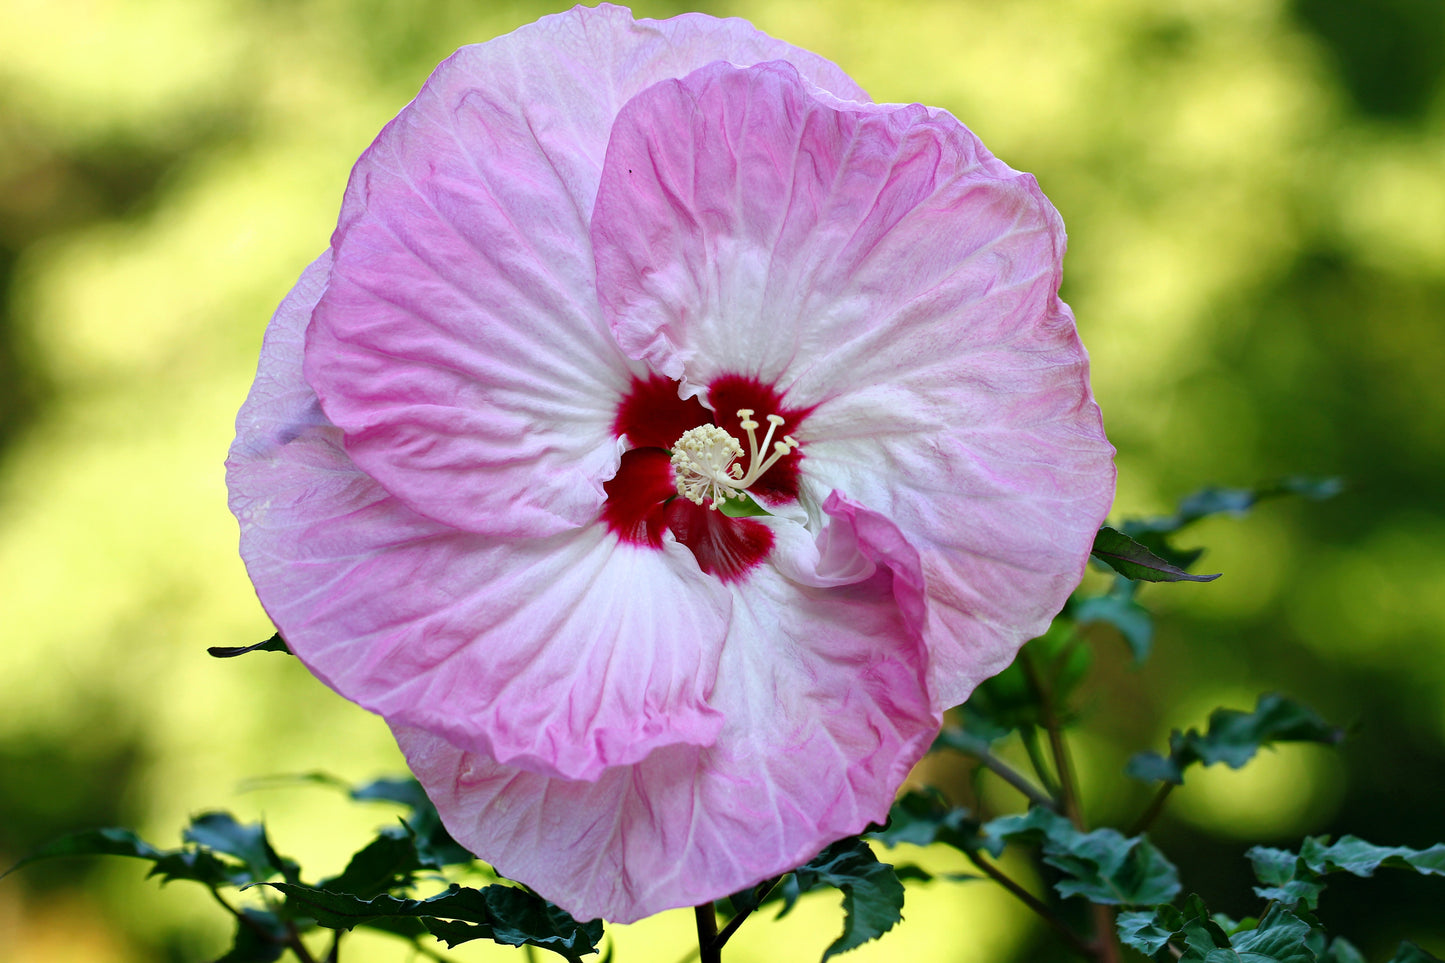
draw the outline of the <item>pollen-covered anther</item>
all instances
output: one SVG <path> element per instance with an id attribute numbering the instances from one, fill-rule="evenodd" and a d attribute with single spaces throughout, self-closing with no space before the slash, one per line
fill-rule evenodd
<path id="1" fill-rule="evenodd" d="M 752 418 L 753 409 L 739 409 L 737 413 L 749 443 L 747 470 L 736 461 L 743 453 L 742 443 L 717 425 L 703 425 L 685 431 L 674 446 L 671 461 L 678 493 L 699 506 L 707 499 L 710 508 L 717 509 L 720 503 L 730 497 L 738 498 L 772 466 L 800 445 L 788 434 L 779 441 L 773 442 L 774 435 L 786 420 L 773 413 L 764 417 L 770 426 L 760 444 L 756 434 L 759 423 Z M 764 458 L 761 453 L 770 447 L 772 452 Z"/>

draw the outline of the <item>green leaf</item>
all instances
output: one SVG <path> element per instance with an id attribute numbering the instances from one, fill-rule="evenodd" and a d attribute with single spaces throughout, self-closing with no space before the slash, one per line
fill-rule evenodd
<path id="1" fill-rule="evenodd" d="M 219 658 L 230 658 L 252 652 L 263 651 L 281 652 L 291 654 L 289 648 L 278 632 L 268 639 L 262 642 L 247 646 L 216 646 L 208 647 L 207 651 L 209 655 Z"/>
<path id="2" fill-rule="evenodd" d="M 371 842 L 354 854 L 342 874 L 321 881 L 319 888 L 368 898 L 410 885 L 416 872 L 423 867 L 418 855 L 414 835 L 408 826 L 385 827 Z"/>
<path id="3" fill-rule="evenodd" d="M 1121 593 L 1111 592 L 1105 595 L 1085 598 L 1072 604 L 1068 610 L 1079 626 L 1099 623 L 1108 624 L 1117 629 L 1126 641 L 1136 664 L 1144 662 L 1150 653 L 1153 636 L 1153 623 L 1151 614 L 1130 596 Z"/>
<path id="4" fill-rule="evenodd" d="M 1206 956 L 1207 963 L 1314 963 L 1316 956 L 1308 947 L 1306 939 L 1310 932 L 1310 926 L 1276 903 L 1268 910 L 1256 928 L 1236 934 L 1232 939 L 1232 949 L 1223 951 L 1215 951 Z"/>
<path id="5" fill-rule="evenodd" d="M 823 952 L 822 961 L 880 937 L 902 919 L 904 891 L 891 866 L 878 860 L 867 844 L 860 837 L 849 837 L 831 845 L 806 865 L 793 872 L 796 890 L 785 906 L 784 913 L 799 894 L 824 886 L 835 887 L 843 892 L 844 932 Z M 785 892 L 781 895 L 786 899 L 790 894 Z"/>
<path id="6" fill-rule="evenodd" d="M 1313 742 L 1334 745 L 1343 739 L 1343 730 L 1328 724 L 1310 709 L 1276 694 L 1261 695 L 1253 712 L 1217 708 L 1211 713 L 1206 732 L 1200 733 L 1196 728 L 1184 733 L 1175 730 L 1170 737 L 1170 755 L 1166 758 L 1151 752 L 1136 754 L 1128 764 L 1125 772 L 1137 779 L 1182 784 L 1184 770 L 1195 763 L 1210 765 L 1221 762 L 1235 769 L 1241 768 L 1264 747 L 1279 742 Z"/>
<path id="7" fill-rule="evenodd" d="M 142 840 L 133 831 L 117 828 L 104 828 L 67 835 L 44 846 L 7 870 L 7 874 L 33 862 L 58 857 L 104 855 L 121 856 L 150 860 L 154 864 L 149 875 L 160 875 L 163 883 L 178 879 L 195 881 L 210 886 L 219 886 L 250 879 L 244 871 L 239 872 L 206 850 L 190 848 L 161 850 Z"/>
<path id="8" fill-rule="evenodd" d="M 1201 519 L 1218 514 L 1243 515 L 1261 501 L 1282 496 L 1293 495 L 1315 500 L 1324 500 L 1339 494 L 1345 487 L 1339 478 L 1313 478 L 1301 476 L 1292 476 L 1251 489 L 1207 487 L 1182 498 L 1174 515 L 1127 522 L 1123 529 L 1136 539 L 1149 534 L 1166 535 L 1173 534 Z"/>
<path id="9" fill-rule="evenodd" d="M 1343 937 L 1337 937 L 1330 942 L 1327 949 L 1321 954 L 1317 954 L 1320 963 L 1366 963 L 1366 959 L 1361 952 Z"/>
<path id="10" fill-rule="evenodd" d="M 1137 581 L 1160 582 L 1192 581 L 1197 582 L 1207 582 L 1218 578 L 1220 574 L 1206 575 L 1194 575 L 1154 553 L 1130 536 L 1104 525 L 1097 533 L 1091 554 L 1092 557 L 1126 578 Z"/>
<path id="11" fill-rule="evenodd" d="M 1255 893 L 1262 898 L 1275 901 L 1290 908 L 1302 908 L 1311 911 L 1317 907 L 1319 897 L 1326 885 L 1315 872 L 1302 862 L 1296 854 L 1282 850 L 1258 846 L 1248 851 L 1247 855 L 1251 862 L 1256 876 L 1265 886 L 1255 887 Z"/>
<path id="12" fill-rule="evenodd" d="M 381 779 L 347 790 L 352 799 L 359 801 L 388 801 L 408 807 L 410 811 L 404 822 L 413 832 L 413 843 L 422 868 L 439 869 L 446 866 L 472 864 L 477 858 L 453 839 L 443 825 L 437 810 L 417 780 L 411 777 Z"/>
<path id="13" fill-rule="evenodd" d="M 194 818 L 183 834 L 183 839 L 206 849 L 235 857 L 245 866 L 245 876 L 232 878 L 238 884 L 262 881 L 278 873 L 291 882 L 297 881 L 299 870 L 295 863 L 278 856 L 272 847 L 261 823 L 241 825 L 229 813 L 216 811 L 202 814 Z"/>
<path id="14" fill-rule="evenodd" d="M 243 908 L 237 922 L 237 932 L 231 948 L 214 963 L 270 963 L 281 958 L 286 949 L 287 933 L 284 924 L 275 914 L 255 908 Z"/>
<path id="15" fill-rule="evenodd" d="M 1430 954 L 1411 942 L 1406 941 L 1401 943 L 1395 955 L 1388 963 L 1443 963 L 1440 959 Z"/>
<path id="16" fill-rule="evenodd" d="M 1181 923 L 1177 922 L 1167 923 L 1161 922 L 1159 912 L 1151 910 L 1121 912 L 1117 917 L 1116 924 L 1119 937 L 1124 944 L 1151 958 L 1158 958 L 1177 931 Z M 1166 905 L 1160 909 L 1174 910 L 1172 906 Z"/>
<path id="17" fill-rule="evenodd" d="M 892 805 L 886 827 L 866 835 L 891 848 L 903 842 L 923 847 L 939 842 L 965 853 L 977 851 L 983 845 L 978 835 L 979 825 L 967 809 L 949 806 L 937 790 L 921 791 L 909 790 Z"/>
<path id="18" fill-rule="evenodd" d="M 1253 926 L 1228 933 L 1210 913 L 1198 895 L 1190 895 L 1181 910 L 1165 903 L 1153 910 L 1119 914 L 1117 926 L 1121 941 L 1159 963 L 1177 959 L 1189 963 L 1314 963 L 1316 955 L 1309 947 L 1310 926 L 1282 907 L 1274 906 Z"/>
<path id="19" fill-rule="evenodd" d="M 511 946 L 533 945 L 573 960 L 595 951 L 602 934 L 602 922 L 578 923 L 559 908 L 526 890 L 498 884 L 480 890 L 452 885 L 446 892 L 421 900 L 379 895 L 368 900 L 349 894 L 290 883 L 263 884 L 285 893 L 287 909 L 294 915 L 309 917 L 325 928 L 349 930 L 362 925 L 372 926 L 396 918 L 418 919 L 434 934 L 454 945 L 476 939 L 488 939 Z"/>
<path id="20" fill-rule="evenodd" d="M 1380 867 L 1412 870 L 1423 875 L 1445 875 L 1445 843 L 1418 850 L 1402 847 L 1388 847 L 1374 845 L 1354 836 L 1346 835 L 1332 845 L 1328 845 L 1328 837 L 1311 837 L 1304 839 L 1299 857 L 1310 869 L 1318 873 L 1346 872 L 1356 876 L 1369 877 Z"/>
<path id="21" fill-rule="evenodd" d="M 1163 903 L 1172 899 L 1180 890 L 1177 868 L 1143 836 L 1129 838 L 1112 829 L 1100 829 L 1085 833 L 1079 831 L 1062 815 L 1037 807 L 1022 815 L 1001 817 L 985 825 L 982 830 L 984 838 L 995 841 L 990 850 L 997 856 L 1005 843 L 1018 841 L 1041 844 L 1044 861 L 1064 874 L 1054 885 L 1062 897 L 1081 896 L 1097 904 L 1139 906 Z"/>
<path id="22" fill-rule="evenodd" d="M 1062 707 L 1087 674 L 1092 656 L 1090 647 L 1083 644 L 1067 618 L 1055 619 L 1045 634 L 1026 643 L 1019 655 L 1006 669 L 981 683 L 960 710 L 964 718 L 964 731 L 992 743 L 1012 731 L 1041 727 L 1045 721 L 1039 692 L 1031 682 L 1025 667 L 1025 659 L 1036 668 L 1055 705 Z M 968 752 L 966 735 L 954 748 Z"/>

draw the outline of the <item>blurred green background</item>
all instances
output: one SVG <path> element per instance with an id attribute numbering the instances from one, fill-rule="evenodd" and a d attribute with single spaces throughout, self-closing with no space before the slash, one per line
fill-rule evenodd
<path id="1" fill-rule="evenodd" d="M 1253 841 L 1288 842 L 1307 832 L 1355 832 L 1377 842 L 1422 846 L 1445 838 L 1445 335 L 1445 5 L 1438 0 L 739 0 L 698 4 L 832 57 L 879 99 L 945 105 L 1012 166 L 1034 172 L 1070 226 L 1065 296 L 1075 308 L 1121 472 L 1116 515 L 1161 512 L 1203 482 L 1246 484 L 1294 472 L 1345 476 L 1351 489 L 1329 504 L 1271 502 L 1244 520 L 1212 520 L 1195 533 L 1219 582 L 1146 589 L 1143 600 L 1162 614 L 1156 660 L 1133 671 L 1116 636 L 1098 630 L 1099 667 L 1078 746 L 1093 818 L 1127 820 L 1144 798 L 1118 774 L 1130 751 L 1162 745 L 1170 726 L 1197 725 L 1220 702 L 1247 709 L 1259 690 L 1284 690 L 1355 730 L 1343 751 L 1280 750 L 1246 770 L 1193 773 L 1155 835 L 1214 908 L 1242 915 L 1253 908 L 1241 853 Z M 400 767 L 382 723 L 337 699 L 283 655 L 209 660 L 204 647 L 257 642 L 271 633 L 237 558 L 220 466 L 271 309 L 328 238 L 351 162 L 452 48 L 510 30 L 560 5 L 439 0 L 0 0 L 0 738 L 0 865 L 66 830 L 125 823 L 170 846 L 188 814 L 216 806 L 270 822 L 276 844 L 322 875 L 393 813 L 356 807 L 317 787 L 242 788 L 248 778 L 320 769 L 359 781 Z M 15 962 L 201 960 L 220 954 L 229 926 L 204 895 L 142 881 L 142 867 L 117 860 L 42 864 L 0 882 L 0 958 Z M 981 883 L 911 889 L 906 926 L 854 960 L 1000 961 L 1054 959 L 1055 945 L 999 892 Z M 1375 958 L 1408 935 L 1441 949 L 1445 887 L 1386 877 L 1331 886 L 1321 913 Z M 822 899 L 780 925 L 752 921 L 728 953 L 735 961 L 814 958 L 838 927 L 835 900 Z M 677 960 L 691 940 L 687 914 L 671 914 L 621 933 L 620 960 Z M 350 952 L 348 960 L 402 960 L 406 951 L 381 939 Z M 677 3 L 637 3 L 639 16 L 683 12 Z M 508 959 L 512 953 L 461 949 L 456 959 Z"/>

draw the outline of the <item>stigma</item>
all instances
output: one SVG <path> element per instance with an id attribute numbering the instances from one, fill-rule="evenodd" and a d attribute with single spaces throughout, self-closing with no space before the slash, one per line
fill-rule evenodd
<path id="1" fill-rule="evenodd" d="M 746 460 L 740 463 L 745 453 L 739 440 L 715 424 L 702 425 L 685 431 L 672 448 L 671 460 L 678 494 L 701 506 L 705 500 L 714 511 L 729 498 L 743 499 L 745 491 L 783 457 L 800 446 L 790 435 L 783 435 L 780 441 L 774 441 L 774 435 L 786 420 L 777 414 L 765 415 L 768 428 L 760 444 L 756 432 L 760 425 L 753 418 L 753 409 L 738 409 L 737 414 L 749 445 Z"/>

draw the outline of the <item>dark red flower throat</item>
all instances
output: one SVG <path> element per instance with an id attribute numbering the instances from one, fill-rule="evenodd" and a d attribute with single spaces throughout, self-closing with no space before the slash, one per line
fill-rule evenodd
<path id="1" fill-rule="evenodd" d="M 750 377 L 724 374 L 709 385 L 707 393 L 712 412 L 695 399 L 679 399 L 675 382 L 657 375 L 636 379 L 619 403 L 613 429 L 616 437 L 626 436 L 634 447 L 623 454 L 616 477 L 603 484 L 607 496 L 601 518 L 624 542 L 661 548 L 665 530 L 693 552 L 702 570 L 725 581 L 738 580 L 767 557 L 775 539 L 770 528 L 752 518 L 736 518 L 679 496 L 671 463 L 671 449 L 687 430 L 712 423 L 740 440 L 746 436 L 737 413 L 741 408 L 754 410 L 756 419 L 772 413 L 785 419 L 778 435 L 796 431 L 808 410 L 785 408 L 780 393 Z M 773 504 L 797 499 L 800 453 L 796 448 L 763 473 L 748 491 Z"/>

